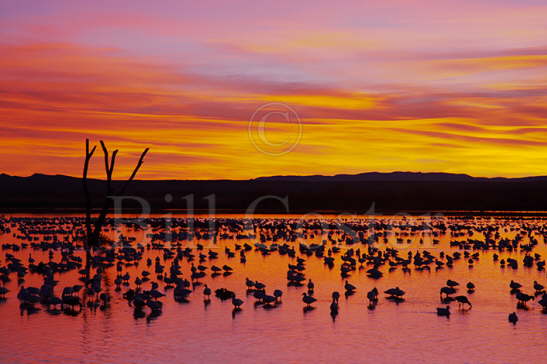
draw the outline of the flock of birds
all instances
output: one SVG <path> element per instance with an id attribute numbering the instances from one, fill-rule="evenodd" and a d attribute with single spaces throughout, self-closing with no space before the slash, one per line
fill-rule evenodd
<path id="1" fill-rule="evenodd" d="M 540 244 L 538 237 L 547 235 L 541 223 L 519 223 L 507 225 L 478 224 L 441 218 L 428 221 L 410 222 L 405 220 L 387 221 L 347 220 L 344 229 L 331 221 L 308 220 L 304 223 L 286 219 L 216 219 L 214 229 L 209 228 L 211 221 L 204 219 L 175 219 L 167 229 L 161 219 L 150 218 L 137 222 L 117 222 L 109 219 L 105 232 L 145 232 L 148 243 L 141 243 L 134 237 L 121 234 L 115 243 L 105 238 L 104 244 L 93 254 L 91 275 L 86 271 L 82 249 L 83 219 L 76 217 L 34 218 L 0 217 L 0 238 L 8 236 L 15 242 L 0 244 L 4 253 L 0 263 L 0 301 L 5 301 L 10 291 L 6 285 L 15 278 L 17 282 L 21 314 L 32 314 L 44 309 L 51 314 L 77 315 L 84 309 L 109 309 L 114 295 L 125 300 L 132 307 L 135 318 L 147 317 L 152 319 L 162 314 L 164 297 L 171 296 L 178 303 L 188 302 L 197 293 L 201 293 L 205 305 L 210 304 L 212 295 L 222 301 L 232 301 L 234 318 L 246 301 L 227 288 L 213 289 L 202 280 L 219 276 L 230 277 L 235 269 L 226 264 L 216 264 L 220 251 L 199 242 L 210 241 L 216 245 L 218 239 L 236 241 L 233 245 L 223 247 L 226 259 L 237 259 L 244 265 L 251 251 L 266 256 L 277 254 L 290 256 L 286 278 L 288 287 L 302 287 L 303 312 L 313 311 L 318 303 L 315 281 L 306 276 L 306 259 L 319 258 L 330 269 L 337 268 L 344 283 L 344 297 L 353 296 L 359 289 L 350 282 L 351 275 L 363 271 L 374 281 L 398 269 L 405 273 L 449 269 L 460 261 L 472 267 L 480 260 L 481 252 L 494 251 L 493 263 L 516 270 L 521 265 L 544 273 L 546 260 L 533 249 Z M 437 316 L 451 317 L 451 302 L 457 303 L 460 310 L 470 310 L 473 306 L 470 298 L 477 289 L 473 282 L 462 283 L 449 279 L 439 290 L 441 308 L 437 307 Z M 269 289 L 264 282 L 245 278 L 246 300 L 252 297 L 254 306 L 272 309 L 281 304 L 284 292 L 280 289 Z M 536 301 L 542 308 L 543 313 L 547 313 L 547 294 L 541 282 L 533 281 L 533 294 L 524 293 L 522 284 L 512 281 L 507 285 L 517 301 L 517 310 L 528 310 L 530 302 Z M 435 246 L 443 234 L 450 234 L 450 251 L 433 254 L 427 249 L 410 250 L 404 255 L 396 246 L 416 242 L 421 245 L 428 237 Z M 397 286 L 384 290 L 385 298 L 398 304 L 405 302 L 405 291 Z M 381 294 L 376 287 L 363 293 L 368 309 L 375 310 Z M 329 313 L 334 321 L 340 311 L 339 300 L 342 292 L 332 291 Z M 62 284 L 63 275 L 71 271 L 77 272 L 81 284 L 71 285 Z M 115 270 L 114 292 L 104 287 L 107 273 Z M 39 276 L 42 282 L 38 288 L 26 284 L 28 274 Z M 508 321 L 515 325 L 519 319 L 516 311 L 508 314 Z M 501 254 L 519 252 L 524 255 L 521 261 Z M 517 233 L 512 239 L 502 237 L 503 230 Z M 38 262 L 32 251 L 40 251 L 45 258 Z M 302 243 L 311 240 L 318 237 L 324 238 L 316 243 Z M 480 232 L 485 238 L 474 238 L 472 232 Z M 390 235 L 395 238 L 394 246 L 388 244 Z M 129 272 L 139 266 L 138 274 Z M 153 258 L 148 251 L 157 251 Z"/>

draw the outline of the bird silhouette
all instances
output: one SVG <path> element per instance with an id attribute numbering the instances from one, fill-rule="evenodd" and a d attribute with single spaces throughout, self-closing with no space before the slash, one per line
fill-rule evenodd
<path id="1" fill-rule="evenodd" d="M 515 311 L 514 313 L 510 313 L 508 317 L 508 321 L 514 325 L 519 321 L 519 318 Z"/>

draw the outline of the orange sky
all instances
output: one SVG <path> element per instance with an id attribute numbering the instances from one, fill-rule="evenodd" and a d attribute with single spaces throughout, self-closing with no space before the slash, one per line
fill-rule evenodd
<path id="1" fill-rule="evenodd" d="M 119 178 L 125 177 L 142 148 L 152 148 L 138 177 L 191 179 L 244 178 L 283 174 L 328 174 L 394 170 L 454 172 L 483 176 L 547 175 L 547 47 L 545 43 L 547 5 L 535 0 L 517 1 L 347 1 L 343 5 L 325 1 L 273 2 L 269 4 L 237 0 L 225 4 L 210 1 L 110 2 L 39 1 L 27 7 L 21 2 L 0 3 L 0 144 L 0 172 L 22 176 L 36 173 L 80 175 L 85 137 L 97 142 L 101 139 L 120 150 Z M 255 112 L 268 102 L 283 108 L 265 119 Z M 96 159 L 93 176 L 101 176 L 102 159 Z M 265 123 L 249 123 L 254 116 Z"/>

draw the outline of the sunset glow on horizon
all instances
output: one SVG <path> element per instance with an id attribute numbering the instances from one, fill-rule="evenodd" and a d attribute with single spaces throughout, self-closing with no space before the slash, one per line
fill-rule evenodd
<path id="1" fill-rule="evenodd" d="M 325 1 L 301 1 L 284 5 L 279 2 L 235 1 L 190 1 L 97 1 L 82 5 L 69 1 L 3 2 L 0 6 L 0 94 L 1 128 L 0 173 L 25 176 L 35 173 L 81 175 L 85 137 L 120 149 L 120 162 L 114 178 L 126 178 L 143 148 L 151 148 L 139 179 L 242 179 L 274 175 L 296 175 L 402 171 L 465 173 L 479 177 L 547 175 L 547 46 L 545 40 L 547 3 L 535 0 L 421 1 L 348 1 L 339 9 Z M 265 132 L 274 144 L 302 133 L 289 153 L 274 155 L 258 151 L 249 134 L 249 123 L 255 110 L 268 103 L 284 103 L 297 113 L 301 129 L 277 119 L 268 120 Z M 103 177 L 100 156 L 96 159 L 91 176 Z"/>

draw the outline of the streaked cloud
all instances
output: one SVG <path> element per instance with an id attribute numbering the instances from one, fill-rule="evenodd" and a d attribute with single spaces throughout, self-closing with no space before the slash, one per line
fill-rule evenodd
<path id="1" fill-rule="evenodd" d="M 281 174 L 323 174 L 402 170 L 460 172 L 491 176 L 515 176 L 547 174 L 543 156 L 547 153 L 546 117 L 547 113 L 547 46 L 544 39 L 546 5 L 539 1 L 435 1 L 426 6 L 416 1 L 352 1 L 336 6 L 326 1 L 305 1 L 288 4 L 266 3 L 238 0 L 227 5 L 216 2 L 165 1 L 161 3 L 119 1 L 106 4 L 38 1 L 32 9 L 17 2 L 0 4 L 0 125 L 1 159 L 0 172 L 22 175 L 38 172 L 79 175 L 84 138 L 103 139 L 121 150 L 119 176 L 127 172 L 143 147 L 152 148 L 142 178 L 245 178 Z M 299 145 L 290 153 L 276 157 L 258 152 L 249 138 L 249 118 L 259 106 L 269 103 L 286 103 L 297 112 L 303 127 Z M 264 135 L 274 143 L 285 140 L 296 130 L 292 124 L 275 119 L 265 124 Z M 101 176 L 99 162 L 91 174 Z"/>

